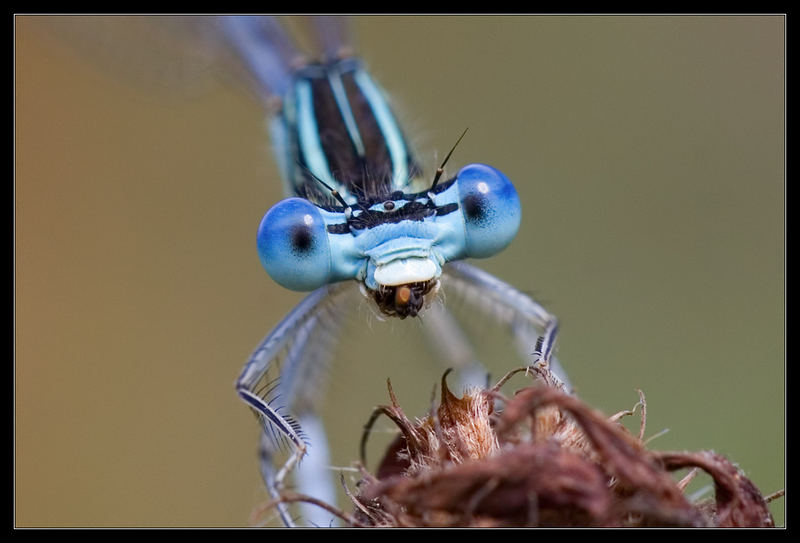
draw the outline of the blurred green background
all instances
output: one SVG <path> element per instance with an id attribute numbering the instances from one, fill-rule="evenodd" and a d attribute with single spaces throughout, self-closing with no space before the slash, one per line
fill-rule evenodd
<path id="1" fill-rule="evenodd" d="M 539 299 L 562 322 L 558 352 L 582 399 L 609 413 L 632 407 L 641 388 L 648 399 L 647 436 L 669 429 L 649 445 L 659 449 L 712 449 L 731 458 L 766 495 L 785 486 L 785 19 L 779 16 L 577 17 L 383 17 L 356 18 L 358 45 L 377 80 L 392 93 L 400 118 L 416 137 L 422 163 L 433 168 L 466 126 L 470 130 L 449 164 L 452 172 L 467 162 L 485 162 L 501 168 L 515 183 L 523 201 L 524 221 L 517 239 L 503 254 L 477 264 Z M 15 516 L 16 526 L 245 526 L 254 507 L 265 500 L 256 460 L 258 427 L 232 387 L 245 359 L 263 336 L 302 296 L 274 285 L 261 268 L 255 250 L 255 231 L 263 213 L 283 196 L 264 128 L 264 111 L 252 95 L 224 81 L 208 84 L 205 70 L 172 69 L 185 51 L 149 34 L 142 22 L 96 20 L 97 36 L 66 38 L 48 18 L 21 16 L 15 18 Z M 442 369 L 418 338 L 418 321 L 353 327 L 340 347 L 324 410 L 338 467 L 356 458 L 361 427 L 374 405 L 386 402 L 385 381 L 388 376 L 409 415 L 422 415 Z M 499 355 L 486 362 L 496 377 L 520 362 Z M 770 505 L 778 524 L 784 523 L 784 499 Z"/>

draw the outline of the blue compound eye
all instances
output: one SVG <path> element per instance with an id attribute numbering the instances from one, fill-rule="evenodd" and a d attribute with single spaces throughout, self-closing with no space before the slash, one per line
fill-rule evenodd
<path id="1" fill-rule="evenodd" d="M 257 242 L 260 260 L 269 275 L 278 283 L 288 289 L 300 291 L 310 291 L 322 286 L 328 282 L 331 272 L 331 253 L 325 224 L 318 208 L 306 200 L 299 198 L 291 198 L 279 202 L 266 213 L 258 229 Z"/>
<path id="2" fill-rule="evenodd" d="M 501 251 L 512 241 L 518 230 L 521 218 L 521 210 L 519 198 L 513 184 L 498 170 L 485 164 L 470 164 L 461 169 L 457 175 L 457 180 L 461 207 L 465 223 L 466 243 L 467 256 L 478 258 L 488 257 Z"/>

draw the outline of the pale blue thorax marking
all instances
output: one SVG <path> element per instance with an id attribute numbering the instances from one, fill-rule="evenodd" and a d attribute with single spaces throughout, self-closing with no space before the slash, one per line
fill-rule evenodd
<path id="1" fill-rule="evenodd" d="M 338 183 L 332 177 L 318 134 L 317 125 L 314 115 L 311 86 L 307 81 L 298 81 L 297 86 L 297 94 L 299 105 L 297 109 L 299 137 L 303 154 L 311 171 L 319 178 L 332 187 Z"/>
<path id="2" fill-rule="evenodd" d="M 367 98 L 378 123 L 379 127 L 388 147 L 393 166 L 393 175 L 392 186 L 399 189 L 405 186 L 409 176 L 407 150 L 400 130 L 381 92 L 365 72 L 360 70 L 355 73 L 355 81 Z"/>
<path id="3" fill-rule="evenodd" d="M 346 128 L 359 156 L 364 158 L 365 154 L 365 148 L 363 143 L 351 108 L 347 99 L 346 93 L 339 72 L 331 72 L 328 77 L 335 99 L 343 118 Z"/>

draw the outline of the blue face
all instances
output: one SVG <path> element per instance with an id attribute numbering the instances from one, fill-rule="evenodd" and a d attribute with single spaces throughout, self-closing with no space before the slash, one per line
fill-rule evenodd
<path id="1" fill-rule="evenodd" d="M 309 291 L 330 283 L 347 280 L 357 280 L 363 284 L 385 314 L 403 317 L 416 315 L 425 302 L 425 297 L 437 288 L 443 264 L 466 258 L 485 258 L 498 253 L 511 242 L 519 227 L 521 216 L 520 202 L 514 186 L 498 169 L 482 164 L 471 164 L 461 169 L 453 180 L 438 186 L 432 191 L 413 194 L 396 192 L 388 199 L 377 201 L 362 200 L 351 206 L 318 206 L 303 198 L 290 198 L 280 202 L 267 212 L 260 225 L 257 238 L 260 259 L 268 274 L 281 285 L 292 290 Z"/>

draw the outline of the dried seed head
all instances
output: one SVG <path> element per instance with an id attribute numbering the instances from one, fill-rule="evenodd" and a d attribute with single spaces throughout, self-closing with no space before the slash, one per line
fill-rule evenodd
<path id="1" fill-rule="evenodd" d="M 562 390 L 557 379 L 551 379 L 539 368 L 533 372 L 539 384 L 521 390 L 510 399 L 502 398 L 495 389 L 468 389 L 460 399 L 447 388 L 445 373 L 441 387 L 441 404 L 427 416 L 412 423 L 403 413 L 391 391 L 392 407 L 379 408 L 401 429 L 401 435 L 389 448 L 375 476 L 365 473 L 358 496 L 353 498 L 358 507 L 354 517 L 359 525 L 396 526 L 773 526 L 772 519 L 761 494 L 726 458 L 708 453 L 660 453 L 648 451 L 642 443 L 644 425 L 636 438 L 616 421 L 630 410 L 608 418 Z M 695 465 L 713 476 L 718 493 L 711 508 L 690 503 L 683 493 L 684 485 L 671 476 L 671 471 Z M 644 413 L 644 396 L 640 395 L 640 404 Z"/>

